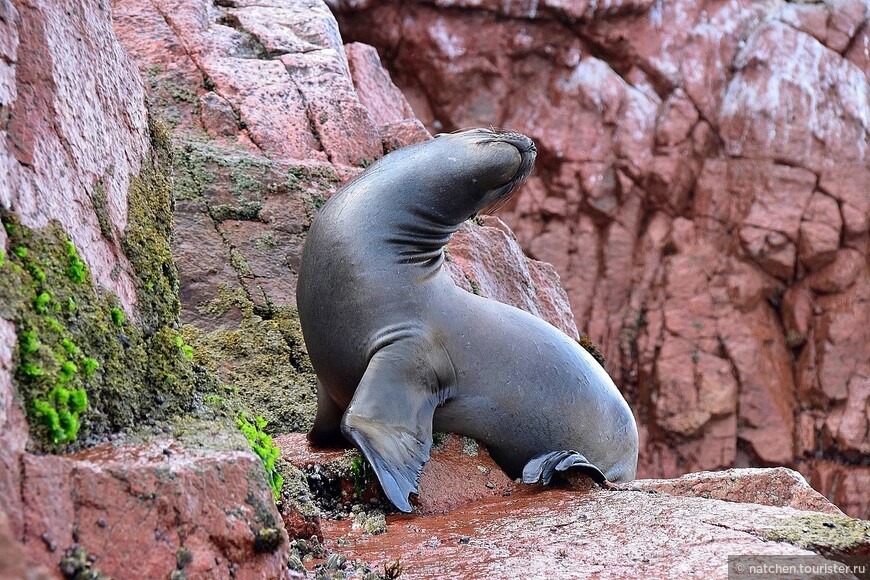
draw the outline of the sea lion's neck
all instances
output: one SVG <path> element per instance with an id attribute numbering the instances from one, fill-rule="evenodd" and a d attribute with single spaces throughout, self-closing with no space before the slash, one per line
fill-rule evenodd
<path id="1" fill-rule="evenodd" d="M 444 257 L 443 250 L 452 236 L 459 228 L 461 224 L 455 224 L 445 223 L 441 216 L 420 207 L 413 207 L 398 214 L 398 218 L 386 240 L 388 244 L 394 248 L 402 264 L 416 264 L 426 268 L 439 269 Z"/>
<path id="2" fill-rule="evenodd" d="M 394 174 L 390 166 L 383 169 L 371 171 L 350 191 L 345 192 L 348 204 L 357 216 L 362 216 L 368 232 L 390 247 L 390 253 L 398 257 L 400 263 L 439 267 L 443 257 L 443 249 L 468 216 L 462 210 L 445 203 L 444 196 L 448 186 L 441 186 L 422 175 Z"/>

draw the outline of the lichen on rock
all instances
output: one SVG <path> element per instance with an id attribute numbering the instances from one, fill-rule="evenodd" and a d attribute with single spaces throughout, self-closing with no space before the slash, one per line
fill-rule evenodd
<path id="1" fill-rule="evenodd" d="M 218 314 L 232 308 L 238 308 L 243 318 L 238 327 L 206 332 L 193 325 L 184 325 L 182 331 L 184 338 L 193 348 L 195 363 L 216 374 L 226 387 L 218 400 L 210 400 L 220 405 L 235 405 L 265 419 L 268 433 L 309 430 L 313 419 L 316 402 L 314 372 L 307 357 L 296 310 L 290 307 L 280 307 L 265 316 L 256 313 L 254 306 L 240 289 L 222 288 L 221 299 L 211 303 L 206 307 L 213 313 Z"/>
<path id="2" fill-rule="evenodd" d="M 785 542 L 834 558 L 846 556 L 870 555 L 870 522 L 859 520 L 836 514 L 815 514 L 797 516 L 792 518 L 776 520 L 774 525 L 762 533 L 763 538 L 770 541 Z"/>

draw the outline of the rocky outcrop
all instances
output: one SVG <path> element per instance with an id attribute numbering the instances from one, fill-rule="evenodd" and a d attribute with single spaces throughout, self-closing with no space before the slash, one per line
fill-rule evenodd
<path id="1" fill-rule="evenodd" d="M 24 457 L 22 485 L 26 520 L 24 542 L 37 562 L 53 568 L 69 546 L 77 545 L 87 550 L 92 567 L 110 577 L 163 577 L 174 573 L 203 578 L 239 578 L 286 577 L 287 537 L 262 471 L 260 460 L 249 451 L 196 450 L 170 439 L 145 445 L 101 446 L 68 457 Z M 231 442 L 229 447 L 244 448 L 244 440 Z M 229 437 L 215 432 L 216 439 Z"/>
<path id="2" fill-rule="evenodd" d="M 729 556 L 751 554 L 762 564 L 768 555 L 804 556 L 800 561 L 831 566 L 837 558 L 826 559 L 807 549 L 769 539 L 780 538 L 794 528 L 809 530 L 851 529 L 858 538 L 868 529 L 867 523 L 840 516 L 710 499 L 690 499 L 637 492 L 594 490 L 583 491 L 558 489 L 517 492 L 510 497 L 488 500 L 433 517 L 396 516 L 387 518 L 386 532 L 374 536 L 354 527 L 350 521 L 331 522 L 326 536 L 341 539 L 324 542 L 328 548 L 338 547 L 349 557 L 380 563 L 379 569 L 387 568 L 399 558 L 404 578 L 453 577 L 510 577 L 518 574 L 536 578 L 575 578 L 579 576 L 667 578 L 685 575 L 727 579 Z M 868 549 L 866 542 L 855 549 Z"/>
<path id="3" fill-rule="evenodd" d="M 536 173 L 501 214 L 528 253 L 557 267 L 579 325 L 603 351 L 608 368 L 638 414 L 642 443 L 640 475 L 669 478 L 689 471 L 753 465 L 788 465 L 806 474 L 814 486 L 852 515 L 870 517 L 868 498 L 870 418 L 866 412 L 870 385 L 870 337 L 864 320 L 870 318 L 870 267 L 867 262 L 870 167 L 867 149 L 870 126 L 868 5 L 860 0 L 818 3 L 677 1 L 561 2 L 510 3 L 452 1 L 395 3 L 331 1 L 346 39 L 374 44 L 423 123 L 433 131 L 492 124 L 526 132 L 536 140 L 539 152 Z"/>
<path id="4" fill-rule="evenodd" d="M 864 554 L 870 554 L 870 523 L 849 518 L 808 485 L 801 475 L 786 468 L 750 469 L 695 473 L 671 480 L 643 480 L 600 488 L 585 476 L 573 477 L 548 488 L 509 481 L 481 446 L 472 440 L 452 435 L 438 437 L 421 477 L 412 515 L 393 513 L 358 451 L 310 449 L 301 434 L 277 437 L 284 458 L 306 472 L 316 502 L 330 515 L 319 523 L 322 544 L 334 554 L 317 566 L 330 572 L 348 573 L 355 569 L 354 561 L 363 560 L 386 575 L 400 565 L 403 577 L 419 578 L 469 576 L 572 578 L 586 574 L 618 578 L 641 575 L 651 578 L 668 578 L 682 574 L 728 578 L 730 555 L 751 554 L 762 564 L 769 555 L 800 556 L 802 563 L 831 566 L 839 562 L 860 564 Z"/>
<path id="5" fill-rule="evenodd" d="M 800 474 L 790 469 L 780 468 L 753 468 L 733 469 L 722 472 L 699 472 L 688 474 L 678 478 L 667 480 L 643 479 L 622 487 L 633 490 L 656 491 L 674 496 L 710 498 L 741 503 L 752 503 L 771 506 L 790 507 L 801 510 L 843 515 L 841 511 L 818 492 L 812 489 Z"/>
<path id="6" fill-rule="evenodd" d="M 42 227 L 55 220 L 61 224 L 90 268 L 96 282 L 115 294 L 125 309 L 131 313 L 137 299 L 131 264 L 120 243 L 126 228 L 128 191 L 133 178 L 139 173 L 149 147 L 143 85 L 113 33 L 107 5 L 87 1 L 70 12 L 57 5 L 5 1 L 0 4 L 0 53 L 0 106 L 3 112 L 3 142 L 0 148 L 0 173 L 4 185 L 0 190 L 0 206 L 15 209 L 23 226 Z M 88 35 L 100 40 L 92 44 L 78 41 Z M 99 63 L 103 66 L 81 66 L 84 62 Z"/>

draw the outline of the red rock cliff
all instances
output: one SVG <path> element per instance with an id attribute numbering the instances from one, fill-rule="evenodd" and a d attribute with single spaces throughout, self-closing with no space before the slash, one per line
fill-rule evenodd
<path id="1" fill-rule="evenodd" d="M 867 2 L 815 3 L 627 0 L 612 2 L 448 2 L 332 2 L 345 38 L 375 45 L 424 124 L 436 131 L 491 124 L 523 131 L 535 138 L 540 152 L 535 175 L 502 215 L 530 255 L 555 265 L 567 290 L 578 324 L 603 350 L 609 370 L 633 404 L 642 431 L 641 476 L 668 477 L 695 470 L 754 465 L 790 465 L 802 471 L 816 487 L 854 516 L 870 517 L 870 329 L 870 269 L 867 258 L 870 173 L 868 158 L 870 31 Z"/>

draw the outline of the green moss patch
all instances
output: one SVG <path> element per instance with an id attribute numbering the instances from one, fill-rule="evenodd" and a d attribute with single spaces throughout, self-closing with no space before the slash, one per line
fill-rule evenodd
<path id="1" fill-rule="evenodd" d="M 230 220 L 261 221 L 260 211 L 267 196 L 284 196 L 299 197 L 309 204 L 313 214 L 324 202 L 326 193 L 335 190 L 341 182 L 330 165 L 280 165 L 264 157 L 252 154 L 244 150 L 217 145 L 212 142 L 191 136 L 179 142 L 173 157 L 173 171 L 177 199 L 205 201 L 215 222 Z"/>
<path id="2" fill-rule="evenodd" d="M 151 126 L 156 155 L 130 183 L 128 225 L 122 243 L 137 286 L 139 302 L 134 316 L 127 316 L 115 296 L 94 287 L 92 275 L 63 229 L 56 222 L 38 230 L 22 226 L 13 212 L 0 209 L 0 217 L 13 250 L 0 267 L 0 316 L 15 323 L 19 339 L 14 357 L 14 378 L 31 426 L 31 438 L 34 448 L 51 451 L 74 448 L 104 439 L 106 435 L 194 410 L 204 394 L 215 391 L 215 383 L 205 372 L 194 367 L 177 328 L 179 311 L 177 275 L 168 245 L 172 221 L 169 181 L 162 169 L 169 161 L 169 142 L 160 127 Z"/>
<path id="3" fill-rule="evenodd" d="M 226 148 L 204 141 L 190 139 L 179 142 L 173 161 L 173 173 L 176 178 L 176 191 L 178 199 L 199 199 L 203 197 L 211 197 L 219 191 L 228 191 L 240 204 L 261 201 L 263 195 L 277 188 L 272 162 L 266 158 L 252 155 L 243 151 Z"/>
<path id="4" fill-rule="evenodd" d="M 267 423 L 262 417 L 257 416 L 252 424 L 247 418 L 246 414 L 242 413 L 237 420 L 237 426 L 245 435 L 248 442 L 255 453 L 262 460 L 268 481 L 276 501 L 280 499 L 283 482 L 283 477 L 276 468 L 276 461 L 280 456 L 280 449 L 273 444 L 271 436 L 263 431 Z"/>
<path id="5" fill-rule="evenodd" d="M 173 196 L 168 170 L 173 161 L 173 150 L 171 140 L 165 128 L 152 120 L 149 124 L 154 154 L 153 158 L 145 165 L 140 175 L 132 180 L 128 196 L 128 223 L 122 242 L 124 252 L 132 266 L 137 288 L 139 317 L 146 336 L 155 333 L 160 327 L 177 325 L 180 309 L 178 291 L 179 287 L 177 270 L 171 251 Z"/>

